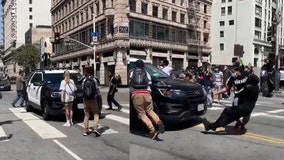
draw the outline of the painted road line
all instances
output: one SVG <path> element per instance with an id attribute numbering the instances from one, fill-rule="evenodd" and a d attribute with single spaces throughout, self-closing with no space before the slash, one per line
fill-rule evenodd
<path id="1" fill-rule="evenodd" d="M 69 149 L 64 145 L 57 140 L 53 140 L 55 143 L 63 149 L 74 158 L 77 160 L 83 160 L 81 158 Z"/>
<path id="2" fill-rule="evenodd" d="M 255 112 L 257 113 L 253 113 L 252 112 L 251 117 L 263 116 L 268 114 L 267 113 L 261 112 Z"/>
<path id="3" fill-rule="evenodd" d="M 223 107 L 209 107 L 206 109 L 211 110 L 220 110 L 225 108 Z"/>
<path id="4" fill-rule="evenodd" d="M 129 114 L 129 109 L 125 109 L 122 107 L 121 111 L 125 113 Z M 109 108 L 109 107 L 110 106 L 106 105 L 101 106 L 106 109 Z"/>
<path id="5" fill-rule="evenodd" d="M 6 141 L 10 141 L 9 140 L 2 126 L 0 126 L 0 142 Z"/>
<path id="6" fill-rule="evenodd" d="M 101 132 L 102 135 L 111 134 L 115 134 L 120 132 L 117 131 L 112 129 L 107 126 L 104 126 L 100 124 L 98 124 L 98 130 L 103 132 Z M 89 127 L 93 127 L 94 125 L 93 121 L 89 121 Z M 79 123 L 75 125 L 78 125 L 84 128 L 84 124 L 82 123 Z M 91 131 L 91 129 L 88 130 Z"/>
<path id="7" fill-rule="evenodd" d="M 269 114 L 264 114 L 266 115 L 262 115 L 270 118 L 280 119 L 284 119 L 284 116 L 275 115 Z"/>
<path id="8" fill-rule="evenodd" d="M 130 107 L 130 104 L 128 103 L 122 103 L 121 105 L 126 107 Z"/>
<path id="9" fill-rule="evenodd" d="M 279 113 L 284 112 L 284 109 L 279 109 L 277 110 L 267 111 L 267 113 Z"/>
<path id="10" fill-rule="evenodd" d="M 117 122 L 125 124 L 129 126 L 129 119 L 127 118 L 122 117 L 114 115 L 109 114 L 105 116 L 107 117 L 105 118 L 112 120 L 117 121 Z"/>
<path id="11" fill-rule="evenodd" d="M 40 137 L 44 139 L 63 138 L 67 137 L 67 136 L 46 122 L 33 115 L 32 113 L 28 113 L 24 108 L 9 108 L 10 111 L 29 126 L 33 131 L 37 133 Z"/>
<path id="12" fill-rule="evenodd" d="M 270 143 L 276 144 L 280 144 L 284 145 L 284 139 L 275 138 L 261 135 L 251 133 L 247 132 L 244 134 L 240 136 L 248 138 L 253 139 L 254 139 Z M 219 128 L 217 128 L 216 131 L 219 132 L 225 131 L 225 128 L 221 127 Z M 194 126 L 197 128 L 204 128 L 204 125 L 203 124 L 199 124 L 199 125 Z"/>

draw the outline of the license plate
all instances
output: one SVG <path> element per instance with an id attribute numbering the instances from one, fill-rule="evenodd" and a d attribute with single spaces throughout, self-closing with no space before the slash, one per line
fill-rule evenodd
<path id="1" fill-rule="evenodd" d="M 78 109 L 84 109 L 84 107 L 83 103 L 79 103 L 78 105 Z"/>
<path id="2" fill-rule="evenodd" d="M 0 86 L 0 88 L 4 88 L 4 86 Z"/>
<path id="3" fill-rule="evenodd" d="M 197 110 L 198 111 L 203 111 L 204 109 L 204 104 L 199 104 Z"/>

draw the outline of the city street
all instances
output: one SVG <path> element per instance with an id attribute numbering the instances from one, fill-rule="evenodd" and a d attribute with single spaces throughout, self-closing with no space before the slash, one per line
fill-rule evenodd
<path id="1" fill-rule="evenodd" d="M 203 134 L 204 128 L 196 119 L 196 123 L 187 123 L 183 125 L 170 128 L 163 134 L 158 137 L 163 141 L 154 141 L 148 138 L 142 137 L 143 133 L 131 134 L 130 159 L 135 160 L 171 159 L 180 160 L 238 160 L 242 159 L 257 160 L 282 160 L 284 155 L 284 105 L 280 104 L 284 101 L 284 98 L 279 97 L 265 98 L 260 95 L 250 121 L 246 127 L 248 132 L 244 132 L 239 129 L 233 130 L 234 122 L 224 129 L 220 128 L 218 134 Z M 216 104 L 211 108 L 209 108 L 205 116 L 210 121 L 215 121 L 219 116 L 225 105 L 230 105 L 232 100 L 222 100 L 222 105 Z"/>
<path id="2" fill-rule="evenodd" d="M 127 89 L 119 89 L 119 93 L 116 95 L 117 99 L 123 106 L 122 112 L 102 110 L 107 116 L 99 121 L 100 126 L 99 129 L 102 133 L 101 137 L 97 137 L 93 134 L 86 137 L 83 136 L 83 119 L 77 119 L 74 121 L 75 125 L 71 127 L 62 127 L 65 122 L 64 117 L 51 121 L 43 121 L 41 114 L 32 112 L 27 113 L 24 108 L 14 108 L 11 106 L 11 102 L 15 95 L 15 91 L 2 91 L 3 97 L 0 101 L 0 151 L 1 159 L 7 159 L 16 160 L 14 159 L 43 160 L 68 160 L 72 159 L 81 160 L 95 160 L 99 159 L 104 160 L 122 160 L 129 159 L 129 98 Z M 101 91 L 103 95 L 104 108 L 108 108 L 106 101 L 107 88 L 102 88 Z M 90 126 L 92 126 L 93 122 L 90 118 Z"/>

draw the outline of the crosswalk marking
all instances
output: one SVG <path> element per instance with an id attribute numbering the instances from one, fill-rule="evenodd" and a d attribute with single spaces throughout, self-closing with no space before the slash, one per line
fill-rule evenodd
<path id="1" fill-rule="evenodd" d="M 129 110 L 127 109 L 122 108 L 121 111 L 125 113 L 129 114 Z M 109 107 L 110 106 L 106 105 L 101 106 L 106 109 L 109 108 Z"/>
<path id="2" fill-rule="evenodd" d="M 10 111 L 29 126 L 29 127 L 41 137 L 44 139 L 63 138 L 67 137 L 66 135 L 61 132 L 51 125 L 35 116 L 31 113 L 26 112 L 24 108 L 9 108 Z"/>
<path id="3" fill-rule="evenodd" d="M 104 126 L 100 124 L 98 124 L 98 128 L 101 133 L 101 134 L 105 135 L 106 134 L 114 134 L 119 133 L 119 132 L 110 128 L 106 126 Z M 93 120 L 92 122 L 90 119 L 89 123 L 89 127 L 95 126 L 94 125 Z M 79 123 L 75 125 L 78 125 L 84 128 L 84 124 L 82 123 Z M 91 131 L 90 129 L 89 131 Z"/>
<path id="4" fill-rule="evenodd" d="M 3 128 L 2 127 L 1 125 L 0 128 L 0 140 L 1 142 L 5 141 L 9 141 L 9 139 L 8 139 L 6 134 Z"/>
<path id="5" fill-rule="evenodd" d="M 106 115 L 106 118 L 119 122 L 125 124 L 129 126 L 129 118 L 126 118 L 114 115 L 108 114 L 110 115 Z"/>

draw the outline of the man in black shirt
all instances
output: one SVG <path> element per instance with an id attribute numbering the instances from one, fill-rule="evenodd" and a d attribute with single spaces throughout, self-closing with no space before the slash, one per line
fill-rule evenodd
<path id="1" fill-rule="evenodd" d="M 244 70 L 243 66 L 239 67 L 236 67 L 233 72 L 234 72 L 228 81 L 227 86 L 223 88 L 223 89 L 219 91 L 214 93 L 215 94 L 221 94 L 229 90 L 233 87 L 234 87 L 235 91 L 235 96 L 232 107 L 226 108 L 223 111 L 218 119 L 213 123 L 208 122 L 207 119 L 204 119 L 203 122 L 206 132 L 207 131 L 211 129 L 215 131 L 217 127 L 223 127 L 233 122 L 234 121 L 239 121 L 240 118 L 250 116 L 251 113 L 255 106 L 255 104 L 258 98 L 259 92 L 259 86 L 258 88 L 259 79 L 256 75 L 252 74 L 247 74 Z"/>
<path id="2" fill-rule="evenodd" d="M 122 108 L 122 106 L 116 101 L 114 97 L 116 92 L 118 91 L 117 88 L 118 82 L 115 76 L 112 72 L 109 72 L 109 76 L 112 78 L 110 78 L 109 89 L 107 99 L 107 100 L 109 107 L 107 110 L 113 110 L 112 103 L 113 103 L 118 107 L 118 111 L 120 111 Z"/>

